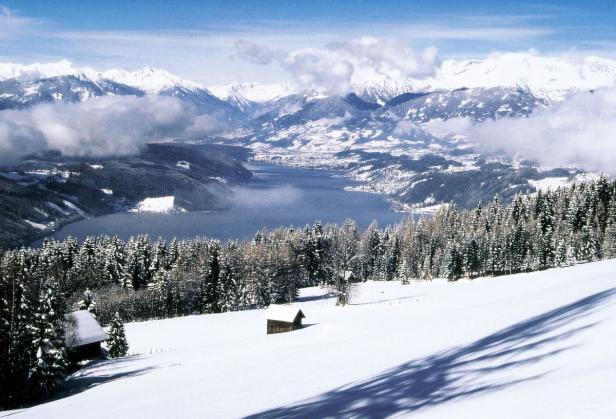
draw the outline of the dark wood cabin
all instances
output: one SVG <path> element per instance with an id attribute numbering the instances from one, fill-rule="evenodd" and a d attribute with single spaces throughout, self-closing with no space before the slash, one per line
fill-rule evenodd
<path id="1" fill-rule="evenodd" d="M 65 326 L 65 331 L 66 335 L 65 340 L 69 360 L 73 365 L 79 361 L 100 358 L 103 354 L 101 345 L 107 338 L 107 334 L 95 318 L 94 315 L 86 310 L 81 310 L 69 313 L 66 317 Z"/>
<path id="2" fill-rule="evenodd" d="M 272 304 L 266 309 L 267 329 L 267 334 L 271 334 L 288 332 L 302 328 L 302 319 L 306 317 L 298 307 L 283 305 Z"/>

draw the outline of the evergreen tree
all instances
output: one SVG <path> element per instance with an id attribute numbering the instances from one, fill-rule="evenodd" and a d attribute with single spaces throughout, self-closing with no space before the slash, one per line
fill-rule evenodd
<path id="1" fill-rule="evenodd" d="M 109 327 L 107 343 L 108 351 L 108 356 L 111 358 L 116 358 L 126 356 L 129 348 L 127 340 L 125 335 L 124 324 L 118 312 L 117 311 Z"/>
<path id="2" fill-rule="evenodd" d="M 174 309 L 174 297 L 173 288 L 169 271 L 161 270 L 156 272 L 152 282 L 149 286 L 149 288 L 157 292 L 157 301 L 159 309 L 163 316 L 170 316 L 177 312 Z"/>
<path id="3" fill-rule="evenodd" d="M 214 241 L 210 245 L 210 250 L 209 259 L 204 266 L 202 274 L 203 288 L 203 313 L 220 313 L 219 288 L 220 264 L 219 259 L 220 251 L 220 247 L 219 243 Z"/>
<path id="4" fill-rule="evenodd" d="M 79 311 L 80 310 L 86 310 L 93 314 L 95 317 L 96 315 L 96 304 L 94 300 L 93 294 L 90 289 L 86 288 L 83 295 L 83 299 L 81 300 L 77 303 Z"/>
<path id="5" fill-rule="evenodd" d="M 29 327 L 32 341 L 31 351 L 31 364 L 29 374 L 29 379 L 33 396 L 48 395 L 63 381 L 66 372 L 67 360 L 63 338 L 62 319 L 59 319 L 55 310 L 55 289 L 52 285 L 43 292 L 38 302 L 38 306 L 32 323 Z"/>
<path id="6" fill-rule="evenodd" d="M 616 192 L 615 190 L 608 207 L 607 215 L 606 220 L 606 226 L 604 235 L 603 239 L 602 250 L 603 255 L 608 258 L 612 258 L 616 257 Z"/>
<path id="7" fill-rule="evenodd" d="M 237 259 L 235 254 L 236 246 L 234 243 L 229 243 L 222 254 L 220 266 L 219 281 L 220 308 L 222 312 L 235 311 L 239 309 L 239 292 L 240 294 Z"/>
<path id="8" fill-rule="evenodd" d="M 376 223 L 372 223 L 362 237 L 360 246 L 361 250 L 361 271 L 363 280 L 365 281 L 369 279 L 376 279 L 375 274 L 377 270 L 378 262 L 381 256 L 382 252 L 381 240 Z"/>

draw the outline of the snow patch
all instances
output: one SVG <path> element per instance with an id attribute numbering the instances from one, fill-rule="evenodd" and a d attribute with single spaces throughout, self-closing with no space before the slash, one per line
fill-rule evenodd
<path id="1" fill-rule="evenodd" d="M 536 180 L 528 180 L 528 184 L 538 190 L 543 191 L 554 190 L 560 187 L 564 187 L 568 186 L 572 183 L 568 177 L 549 177 L 544 179 Z"/>
<path id="2" fill-rule="evenodd" d="M 39 230 L 45 230 L 49 227 L 47 225 L 38 223 L 25 219 L 23 220 L 32 227 Z"/>
<path id="3" fill-rule="evenodd" d="M 169 213 L 174 212 L 178 210 L 174 204 L 175 200 L 175 196 L 164 196 L 160 197 L 149 197 L 137 203 L 136 207 L 130 210 L 130 212 L 140 212 L 163 213 Z"/>

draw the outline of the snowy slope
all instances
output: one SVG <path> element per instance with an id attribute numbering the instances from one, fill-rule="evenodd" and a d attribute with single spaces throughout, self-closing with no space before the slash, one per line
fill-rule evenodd
<path id="1" fill-rule="evenodd" d="M 614 391 L 616 370 L 616 260 L 529 274 L 447 283 L 443 281 L 405 285 L 379 282 L 362 284 L 349 307 L 335 307 L 333 299 L 319 298 L 320 289 L 304 289 L 299 304 L 306 317 L 304 330 L 266 336 L 262 310 L 161 320 L 126 325 L 133 357 L 94 364 L 73 375 L 64 398 L 20 412 L 14 418 L 57 418 L 76 417 L 87 410 L 89 418 L 158 417 L 331 417 L 374 417 L 415 415 L 430 418 L 616 418 Z"/>

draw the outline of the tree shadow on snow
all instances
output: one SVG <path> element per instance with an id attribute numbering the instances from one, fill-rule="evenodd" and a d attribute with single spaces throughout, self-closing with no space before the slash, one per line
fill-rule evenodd
<path id="1" fill-rule="evenodd" d="M 327 294 L 304 296 L 305 297 L 300 296 L 295 299 L 295 302 L 301 303 L 302 302 L 308 302 L 322 300 L 328 299 L 335 298 L 335 295 L 332 293 L 325 293 Z"/>
<path id="2" fill-rule="evenodd" d="M 52 400 L 56 400 L 75 395 L 93 388 L 99 385 L 118 380 L 142 375 L 156 368 L 154 366 L 130 369 L 130 364 L 141 358 L 140 356 L 131 356 L 122 358 L 98 361 L 89 364 L 77 372 L 67 379 L 59 393 L 54 396 Z M 99 372 L 100 368 L 104 368 L 105 374 Z"/>
<path id="3" fill-rule="evenodd" d="M 277 408 L 249 416 L 254 418 L 341 417 L 361 417 L 380 418 L 398 414 L 407 414 L 426 408 L 466 397 L 500 390 L 516 384 L 540 378 L 542 374 L 505 380 L 490 376 L 495 372 L 509 371 L 511 377 L 514 368 L 540 361 L 570 348 L 565 342 L 578 333 L 593 326 L 593 322 L 573 327 L 572 322 L 584 318 L 616 295 L 616 287 L 592 295 L 513 325 L 465 346 L 458 347 L 405 363 L 367 380 L 337 388 L 314 398 L 308 399 L 289 406 Z M 558 349 L 547 350 L 546 344 L 560 342 Z"/>

